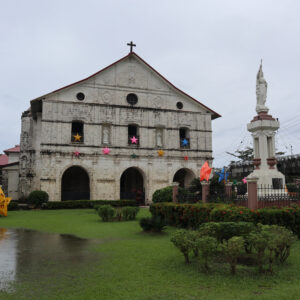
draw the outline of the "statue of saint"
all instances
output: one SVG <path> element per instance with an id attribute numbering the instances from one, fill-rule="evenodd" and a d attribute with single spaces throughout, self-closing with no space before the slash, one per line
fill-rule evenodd
<path id="1" fill-rule="evenodd" d="M 109 144 L 109 126 L 107 125 L 106 124 L 103 128 L 103 144 Z"/>
<path id="2" fill-rule="evenodd" d="M 266 81 L 264 78 L 262 68 L 262 64 L 261 62 L 259 70 L 257 74 L 256 85 L 256 94 L 257 102 L 256 109 L 257 113 L 262 112 L 268 112 L 269 109 L 265 106 L 267 94 L 267 86 L 268 86 Z"/>
<path id="3" fill-rule="evenodd" d="M 163 140 L 162 134 L 163 136 L 162 130 L 163 129 L 159 128 L 157 130 L 156 140 L 157 138 L 157 145 L 158 147 L 162 147 L 163 145 L 163 143 L 162 138 Z"/>

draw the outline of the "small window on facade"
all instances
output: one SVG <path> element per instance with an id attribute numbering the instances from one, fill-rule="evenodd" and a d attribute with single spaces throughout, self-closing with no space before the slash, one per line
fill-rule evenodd
<path id="1" fill-rule="evenodd" d="M 131 145 L 139 145 L 139 141 L 138 126 L 136 125 L 128 125 L 128 144 Z"/>
<path id="2" fill-rule="evenodd" d="M 156 146 L 159 147 L 163 147 L 163 128 L 156 128 Z"/>
<path id="3" fill-rule="evenodd" d="M 71 138 L 71 142 L 78 143 L 83 143 L 84 141 L 84 124 L 82 122 L 78 122 L 74 121 L 73 123 L 72 121 Z"/>
<path id="4" fill-rule="evenodd" d="M 178 109 L 182 109 L 183 107 L 183 106 L 182 102 L 177 102 L 176 106 Z"/>
<path id="5" fill-rule="evenodd" d="M 179 133 L 180 147 L 183 148 L 190 148 L 190 143 L 189 130 L 186 128 L 181 128 L 179 129 Z"/>
<path id="6" fill-rule="evenodd" d="M 102 143 L 105 144 L 110 144 L 110 125 L 103 125 L 102 128 Z"/>
<path id="7" fill-rule="evenodd" d="M 80 92 L 78 94 L 77 92 L 76 98 L 81 101 L 85 99 L 85 97 L 84 93 Z"/>
<path id="8" fill-rule="evenodd" d="M 137 95 L 136 95 L 132 93 L 131 93 L 127 95 L 126 99 L 128 103 L 128 104 L 133 105 L 134 105 L 138 102 L 138 98 Z"/>

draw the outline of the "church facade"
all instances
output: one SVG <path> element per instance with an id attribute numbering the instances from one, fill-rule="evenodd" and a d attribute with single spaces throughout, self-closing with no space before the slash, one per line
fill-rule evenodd
<path id="1" fill-rule="evenodd" d="M 199 173 L 201 167 L 207 159 L 212 164 L 212 132 L 211 121 L 220 115 L 177 88 L 155 70 L 134 52 L 130 52 L 128 55 L 93 75 L 85 79 L 30 101 L 30 108 L 22 114 L 19 167 L 19 197 L 26 197 L 32 190 L 43 190 L 48 193 L 50 201 L 85 199 L 98 200 L 136 199 L 141 203 L 150 203 L 155 190 L 179 182 L 179 186 L 187 186 Z"/>

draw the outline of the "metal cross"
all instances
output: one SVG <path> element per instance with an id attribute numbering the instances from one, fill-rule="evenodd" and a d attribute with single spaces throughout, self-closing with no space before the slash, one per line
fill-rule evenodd
<path id="1" fill-rule="evenodd" d="M 130 52 L 133 52 L 133 47 L 136 47 L 136 43 L 135 45 L 131 40 L 131 42 L 126 44 L 129 46 L 130 46 Z"/>

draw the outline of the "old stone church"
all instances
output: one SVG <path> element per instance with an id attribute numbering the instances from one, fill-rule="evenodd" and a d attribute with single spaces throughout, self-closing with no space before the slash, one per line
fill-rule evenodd
<path id="1" fill-rule="evenodd" d="M 199 171 L 206 159 L 212 164 L 212 132 L 211 121 L 220 115 L 180 90 L 161 75 L 135 53 L 131 51 L 129 54 L 105 68 L 87 78 L 32 100 L 29 109 L 22 114 L 21 141 L 20 140 L 18 198 L 24 197 L 34 190 L 43 190 L 48 192 L 50 201 L 85 199 L 136 199 L 142 203 L 150 203 L 155 190 L 178 182 L 182 186 L 187 186 L 195 176 L 199 176 Z"/>

